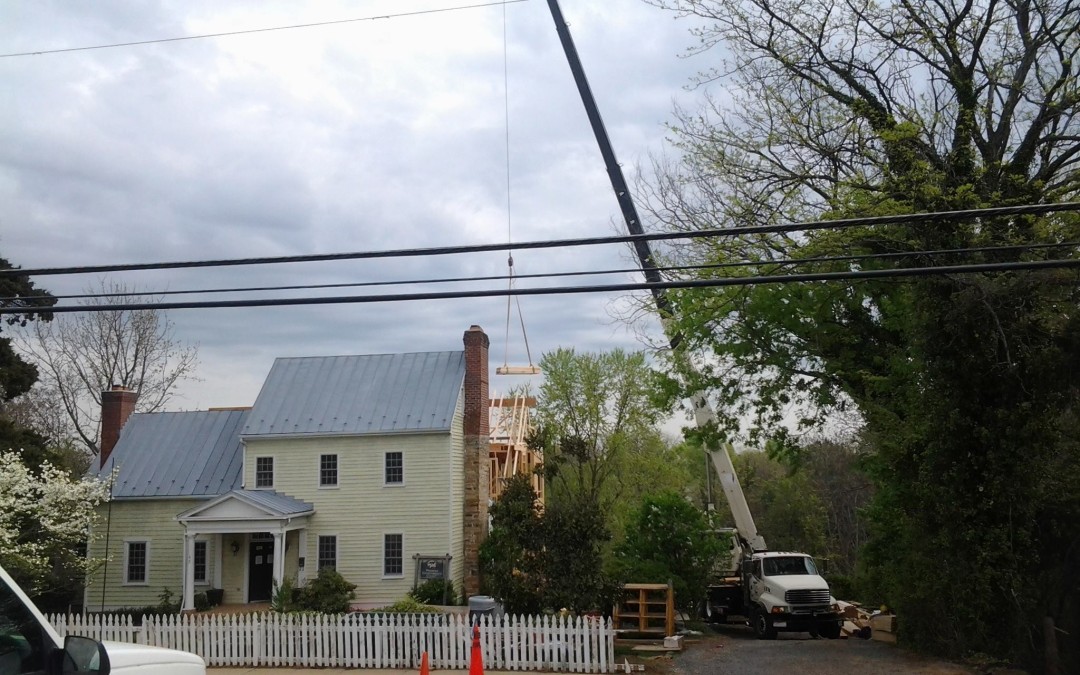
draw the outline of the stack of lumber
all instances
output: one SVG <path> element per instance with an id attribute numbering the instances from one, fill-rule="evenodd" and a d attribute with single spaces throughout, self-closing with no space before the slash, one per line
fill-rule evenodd
<path id="1" fill-rule="evenodd" d="M 841 614 L 844 619 L 841 630 L 844 637 L 857 637 L 865 639 L 869 639 L 872 635 L 871 620 L 871 614 L 865 610 L 857 603 L 850 603 L 842 601 L 837 602 Z"/>

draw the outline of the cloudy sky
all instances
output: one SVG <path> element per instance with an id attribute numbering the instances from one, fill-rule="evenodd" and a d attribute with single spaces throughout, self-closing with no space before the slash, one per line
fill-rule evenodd
<path id="1" fill-rule="evenodd" d="M 449 0 L 365 0 L 322 2 L 100 0 L 96 2 L 7 2 L 0 6 L 0 53 L 11 54 L 378 16 L 412 14 L 319 27 L 124 47 L 0 57 L 0 255 L 25 268 L 312 254 L 621 234 L 623 222 L 544 0 L 432 13 L 472 2 Z M 472 323 L 484 326 L 492 340 L 492 365 L 527 363 L 516 312 L 507 342 L 505 297 L 307 307 L 173 310 L 170 315 L 182 340 L 200 345 L 199 381 L 185 384 L 173 409 L 251 404 L 274 357 L 460 349 L 462 332 Z M 689 23 L 637 0 L 563 0 L 562 5 L 619 159 L 629 180 L 663 147 L 674 101 L 689 105 L 699 93 L 683 88 L 703 61 L 678 57 L 691 42 Z M 505 252 L 456 256 L 119 274 L 107 279 L 147 291 L 274 285 L 318 284 L 506 274 Z M 617 319 L 625 300 L 599 294 L 527 297 L 520 300 L 533 358 L 560 346 L 589 350 L 642 347 L 635 332 Z M 517 274 L 630 267 L 633 263 L 625 247 L 523 251 L 513 255 Z M 74 293 L 100 281 L 98 276 L 39 277 L 38 284 L 55 293 Z M 415 287 L 322 290 L 329 296 L 448 289 Z M 507 207 L 506 108 L 509 112 L 509 211 Z M 593 279 L 601 283 L 639 279 L 625 274 Z M 514 381 L 493 376 L 493 387 L 505 389 Z M 504 287 L 503 281 L 454 288 Z M 280 290 L 257 297 L 297 295 Z"/>

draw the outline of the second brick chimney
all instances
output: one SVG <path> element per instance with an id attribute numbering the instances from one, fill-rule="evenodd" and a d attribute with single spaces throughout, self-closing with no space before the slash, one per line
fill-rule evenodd
<path id="1" fill-rule="evenodd" d="M 134 410 L 138 396 L 137 392 L 120 385 L 112 385 L 110 390 L 102 392 L 101 415 L 101 434 L 99 447 L 100 455 L 100 467 L 104 467 L 111 453 L 119 439 L 122 428 Z"/>
<path id="2" fill-rule="evenodd" d="M 479 548 L 487 534 L 490 466 L 489 461 L 490 444 L 489 431 L 489 381 L 488 362 L 489 340 L 480 326 L 473 325 L 464 334 L 465 375 L 464 380 L 464 446 L 465 456 L 464 475 L 465 479 L 464 492 L 464 591 L 467 597 L 480 592 L 480 575 Z"/>

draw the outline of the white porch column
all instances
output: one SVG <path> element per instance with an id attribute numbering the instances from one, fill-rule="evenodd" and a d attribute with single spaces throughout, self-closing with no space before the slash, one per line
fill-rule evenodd
<path id="1" fill-rule="evenodd" d="M 302 586 L 305 584 L 307 575 L 306 566 L 308 556 L 307 537 L 307 527 L 298 530 L 298 558 L 299 564 L 297 585 Z"/>
<path id="2" fill-rule="evenodd" d="M 225 543 L 224 535 L 218 533 L 215 537 L 214 542 L 216 553 L 213 574 L 213 587 L 219 589 L 223 588 L 222 583 L 222 569 L 225 563 L 225 553 L 224 549 Z"/>
<path id="3" fill-rule="evenodd" d="M 195 609 L 194 604 L 194 545 L 196 533 L 185 529 L 183 552 L 183 596 L 182 611 L 190 611 Z"/>
<path id="4" fill-rule="evenodd" d="M 274 539 L 273 573 L 275 588 L 279 587 L 282 583 L 284 579 L 285 559 L 285 533 L 281 529 L 273 533 Z"/>

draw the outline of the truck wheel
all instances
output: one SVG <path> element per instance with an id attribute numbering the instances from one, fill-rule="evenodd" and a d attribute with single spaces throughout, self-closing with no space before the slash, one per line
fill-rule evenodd
<path id="1" fill-rule="evenodd" d="M 773 627 L 771 617 L 760 609 L 754 609 L 752 622 L 755 635 L 758 639 L 771 640 L 777 638 L 777 630 Z"/>
<path id="2" fill-rule="evenodd" d="M 838 639 L 841 634 L 841 626 L 839 622 L 831 622 L 829 623 L 822 624 L 817 628 L 820 635 L 828 639 Z"/>

